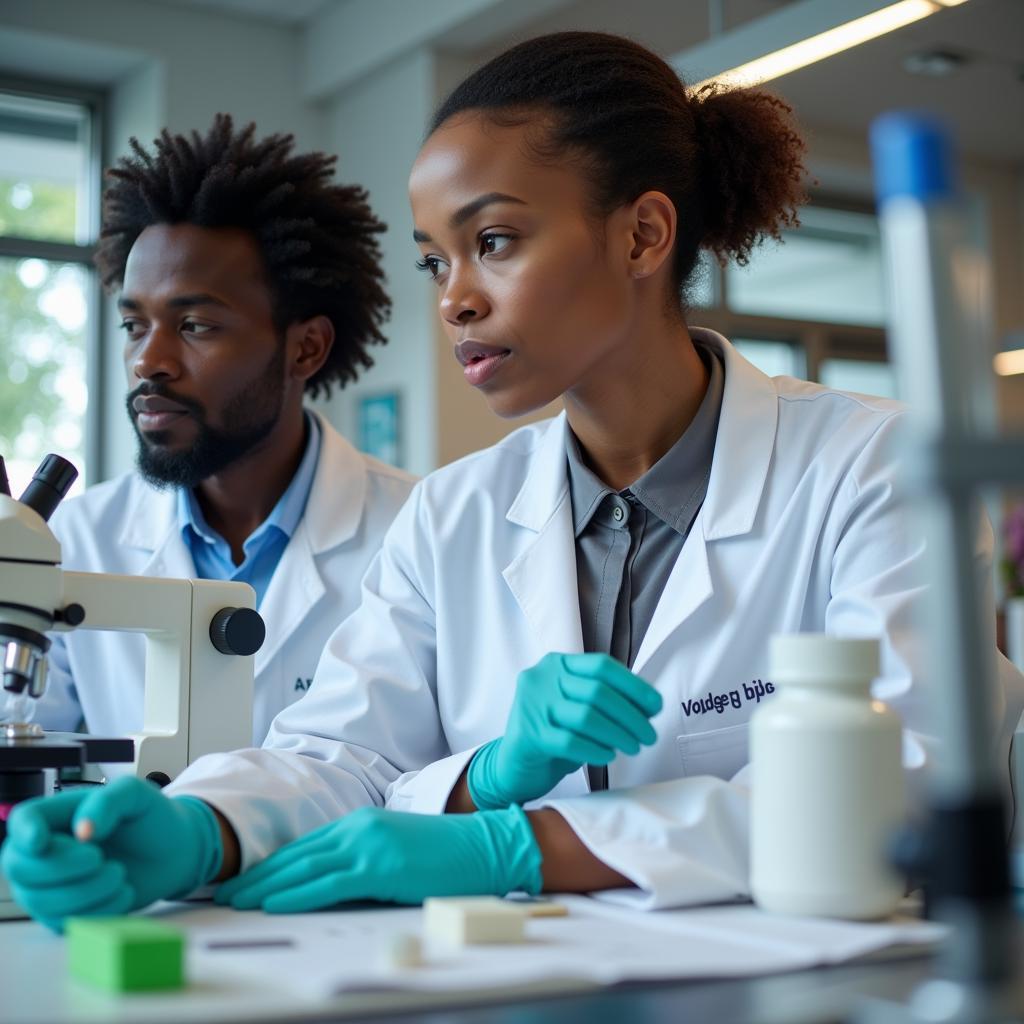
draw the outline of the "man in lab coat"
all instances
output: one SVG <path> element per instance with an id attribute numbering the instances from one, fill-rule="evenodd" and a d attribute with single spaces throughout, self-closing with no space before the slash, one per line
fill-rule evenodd
<path id="1" fill-rule="evenodd" d="M 320 415 L 304 407 L 304 397 L 327 396 L 372 363 L 367 347 L 385 341 L 379 329 L 391 306 L 383 287 L 376 236 L 382 231 L 361 188 L 331 183 L 332 156 L 293 153 L 290 135 L 254 139 L 254 125 L 239 131 L 221 114 L 204 138 L 162 135 L 148 154 L 133 140 L 134 153 L 110 171 L 97 264 L 105 286 L 118 295 L 127 382 L 127 410 L 138 440 L 137 469 L 63 504 L 52 520 L 67 570 L 237 580 L 252 584 L 268 635 L 255 660 L 253 743 L 260 744 L 277 712 L 305 693 L 331 630 L 359 603 L 359 581 L 413 483 L 411 476 L 358 452 Z M 122 735 L 142 729 L 145 640 L 138 634 L 84 630 L 56 637 L 50 655 L 49 689 L 37 706 L 36 720 L 49 729 L 75 729 L 82 721 L 93 734 Z"/>

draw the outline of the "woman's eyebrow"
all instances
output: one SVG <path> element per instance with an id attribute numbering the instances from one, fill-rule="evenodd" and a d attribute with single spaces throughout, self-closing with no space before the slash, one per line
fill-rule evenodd
<path id="1" fill-rule="evenodd" d="M 460 207 L 451 217 L 449 223 L 450 227 L 454 229 L 461 226 L 482 209 L 491 204 L 504 202 L 522 205 L 527 205 L 525 201 L 508 194 L 497 192 L 492 192 L 480 196 Z M 431 236 L 417 229 L 413 233 L 413 240 L 418 243 L 428 242 L 432 241 Z"/>
<path id="2" fill-rule="evenodd" d="M 450 220 L 450 227 L 458 228 L 483 208 L 494 203 L 505 202 L 526 205 L 525 201 L 513 196 L 498 192 L 492 192 L 478 197 L 458 209 L 452 216 Z"/>

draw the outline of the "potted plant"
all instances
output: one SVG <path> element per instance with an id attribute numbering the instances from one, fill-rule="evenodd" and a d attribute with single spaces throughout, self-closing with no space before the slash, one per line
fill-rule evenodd
<path id="1" fill-rule="evenodd" d="M 1024 503 L 1012 507 L 1004 522 L 1004 556 L 1002 562 L 1003 577 L 1006 591 L 1006 648 L 1008 657 L 1024 671 Z"/>

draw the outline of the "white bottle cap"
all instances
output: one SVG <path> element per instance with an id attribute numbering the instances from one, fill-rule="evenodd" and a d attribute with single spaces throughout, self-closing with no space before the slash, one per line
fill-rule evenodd
<path id="1" fill-rule="evenodd" d="M 818 633 L 772 635 L 770 642 L 770 661 L 772 680 L 777 683 L 795 683 L 873 681 L 880 673 L 880 659 L 879 642 L 876 638 L 847 638 Z"/>

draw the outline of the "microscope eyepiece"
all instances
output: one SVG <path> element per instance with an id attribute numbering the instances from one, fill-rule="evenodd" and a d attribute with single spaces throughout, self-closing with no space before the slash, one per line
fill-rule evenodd
<path id="1" fill-rule="evenodd" d="M 31 508 L 47 521 L 67 492 L 78 475 L 77 469 L 67 460 L 55 454 L 49 454 L 43 460 L 19 500 Z"/>

